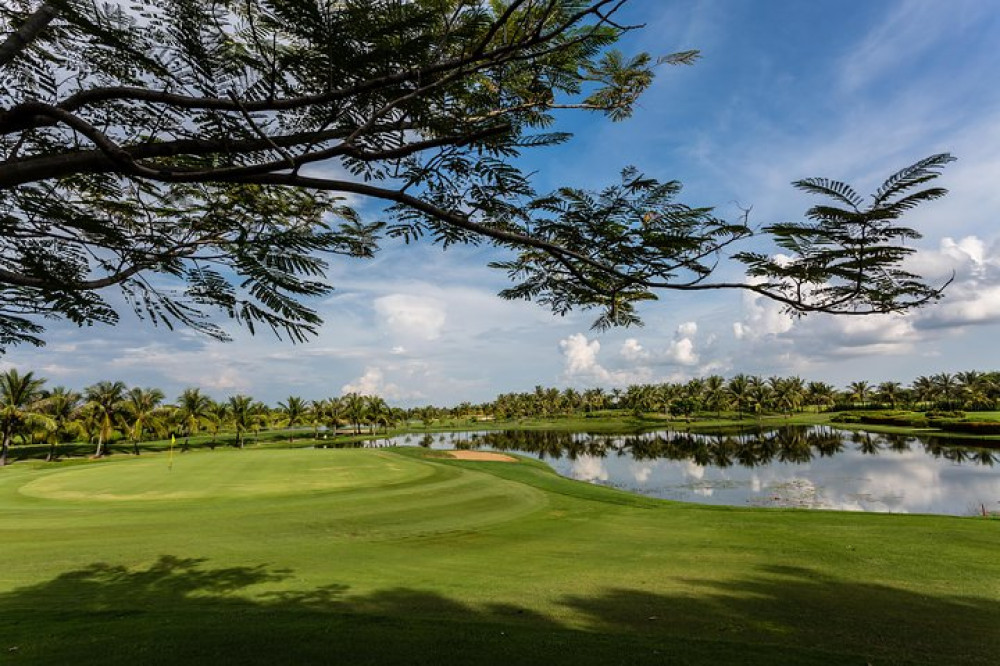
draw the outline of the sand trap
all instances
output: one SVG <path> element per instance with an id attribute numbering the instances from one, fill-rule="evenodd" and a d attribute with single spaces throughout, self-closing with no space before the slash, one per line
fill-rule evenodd
<path id="1" fill-rule="evenodd" d="M 513 462 L 517 462 L 516 458 L 503 454 L 484 451 L 460 450 L 445 452 L 452 457 L 461 460 L 480 461 Z"/>

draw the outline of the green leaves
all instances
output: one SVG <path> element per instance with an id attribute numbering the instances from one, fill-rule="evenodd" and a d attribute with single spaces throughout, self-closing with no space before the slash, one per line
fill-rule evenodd
<path id="1" fill-rule="evenodd" d="M 806 222 L 774 225 L 765 230 L 790 257 L 777 259 L 755 251 L 737 254 L 755 283 L 710 281 L 726 247 L 752 234 L 743 221 L 725 222 L 707 208 L 678 204 L 679 183 L 658 181 L 626 168 L 620 182 L 596 193 L 565 187 L 540 197 L 517 161 L 524 151 L 564 143 L 570 134 L 550 129 L 562 111 L 581 110 L 627 119 L 660 65 L 691 65 L 700 55 L 692 49 L 654 58 L 611 48 L 633 28 L 614 18 L 624 3 L 616 0 L 222 0 L 134 0 L 130 3 L 10 0 L 0 10 L 0 132 L 0 345 L 43 341 L 39 317 L 65 318 L 82 325 L 118 321 L 105 289 L 116 286 L 139 316 L 164 326 L 185 325 L 224 340 L 228 334 L 214 321 L 220 313 L 253 331 L 262 326 L 298 342 L 315 333 L 321 322 L 310 302 L 333 289 L 324 277 L 331 259 L 373 257 L 382 234 L 442 244 L 493 242 L 514 252 L 496 263 L 516 281 L 504 297 L 536 299 L 562 314 L 575 307 L 599 309 L 598 327 L 639 324 L 636 303 L 655 298 L 655 290 L 748 289 L 781 301 L 794 311 L 878 312 L 920 305 L 939 294 L 899 267 L 909 251 L 899 243 L 916 233 L 892 222 L 915 206 L 945 194 L 941 188 L 924 188 L 951 158 L 942 154 L 923 160 L 887 180 L 868 207 L 849 185 L 824 179 L 802 180 L 796 186 L 833 201 L 810 209 Z M 338 196 L 350 194 L 384 204 L 384 222 L 366 222 Z"/>
<path id="2" fill-rule="evenodd" d="M 765 227 L 763 231 L 771 235 L 778 246 L 790 254 L 777 257 L 747 252 L 736 254 L 735 258 L 747 266 L 749 275 L 759 279 L 753 288 L 760 293 L 781 300 L 792 312 L 818 311 L 847 314 L 903 311 L 941 298 L 943 286 L 933 287 L 923 283 L 918 276 L 903 269 L 902 264 L 915 250 L 899 243 L 921 237 L 917 231 L 894 223 L 902 214 L 919 204 L 939 198 L 947 191 L 936 187 L 913 191 L 935 179 L 943 166 L 955 160 L 951 155 L 941 154 L 923 159 L 889 177 L 871 198 L 871 204 L 863 207 L 863 199 L 847 184 L 820 178 L 807 179 L 792 183 L 799 189 L 832 199 L 836 205 L 819 204 L 806 211 L 807 222 L 775 224 Z"/>
<path id="3" fill-rule="evenodd" d="M 502 297 L 534 299 L 550 307 L 561 315 L 576 307 L 601 309 L 595 328 L 640 324 L 633 304 L 656 298 L 653 288 L 696 286 L 712 273 L 720 251 L 728 244 L 751 233 L 743 224 L 731 224 L 714 217 L 710 208 L 688 206 L 674 201 L 681 188 L 677 181 L 662 182 L 646 177 L 631 167 L 622 171 L 621 182 L 598 193 L 566 188 L 531 202 L 528 207 L 534 236 L 565 251 L 522 250 L 514 261 L 495 262 L 492 266 L 504 270 L 519 284 L 500 293 Z"/>

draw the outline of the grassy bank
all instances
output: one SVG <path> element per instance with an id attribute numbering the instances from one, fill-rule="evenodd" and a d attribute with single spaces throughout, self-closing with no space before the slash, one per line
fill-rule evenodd
<path id="1" fill-rule="evenodd" d="M 19 464 L 0 471 L 0 528 L 5 564 L 0 574 L 0 656 L 17 664 L 330 663 L 538 663 L 569 664 L 650 663 L 993 663 L 1000 647 L 1000 520 L 741 509 L 673 504 L 561 479 L 539 463 L 452 462 L 420 450 L 265 450 L 193 452 L 175 458 L 170 470 L 166 454 L 67 464 Z"/>

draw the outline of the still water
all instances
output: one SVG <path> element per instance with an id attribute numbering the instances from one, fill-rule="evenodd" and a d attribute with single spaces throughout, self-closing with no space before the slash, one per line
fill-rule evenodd
<path id="1" fill-rule="evenodd" d="M 591 435 L 579 433 L 531 431 L 471 432 L 404 436 L 376 441 L 375 446 L 421 445 L 439 449 L 473 449 L 517 452 L 543 460 L 562 476 L 660 498 L 708 504 L 958 515 L 1000 511 L 1000 450 L 944 446 L 939 440 L 841 431 L 824 427 L 790 427 L 732 435 L 709 435 L 667 431 L 630 435 Z"/>

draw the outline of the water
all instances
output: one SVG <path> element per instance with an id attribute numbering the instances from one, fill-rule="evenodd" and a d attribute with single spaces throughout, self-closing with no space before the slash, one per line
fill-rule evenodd
<path id="1" fill-rule="evenodd" d="M 660 498 L 708 504 L 961 515 L 1000 512 L 1000 450 L 945 446 L 940 440 L 842 431 L 823 427 L 800 428 L 788 427 L 750 434 L 702 435 L 665 431 L 633 435 L 590 435 L 579 433 L 532 431 L 475 432 L 408 435 L 378 441 L 379 446 L 423 445 L 439 449 L 466 448 L 516 452 L 544 460 L 562 476 Z"/>

